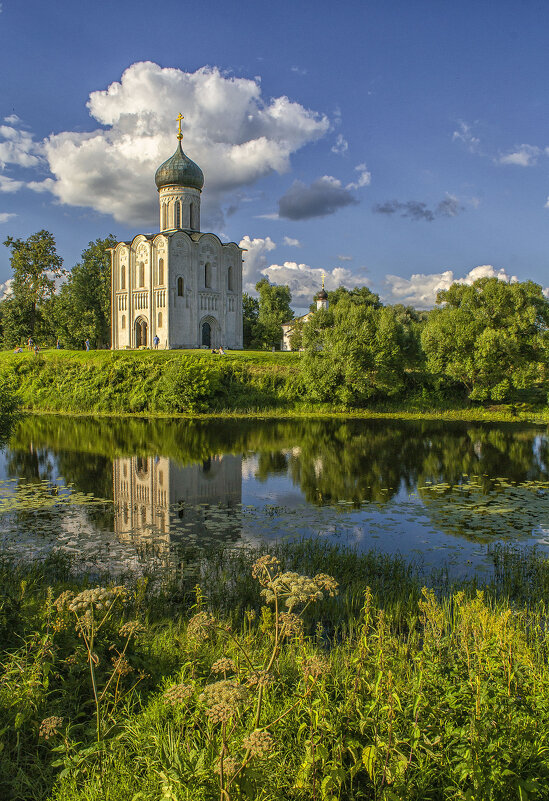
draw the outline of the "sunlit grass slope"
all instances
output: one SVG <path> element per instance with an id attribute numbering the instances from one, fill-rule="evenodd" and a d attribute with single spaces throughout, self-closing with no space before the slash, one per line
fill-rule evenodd
<path id="1" fill-rule="evenodd" d="M 224 357 L 205 351 L 134 351 L 130 352 L 45 350 L 39 353 L 0 353 L 0 371 L 12 377 L 24 408 L 47 411 L 122 413 L 170 413 L 230 411 L 246 411 L 291 408 L 301 395 L 298 365 L 300 355 L 288 353 L 252 352 L 230 352 Z"/>
<path id="2" fill-rule="evenodd" d="M 248 414 L 261 416 L 353 414 L 357 416 L 506 421 L 526 420 L 543 423 L 549 422 L 549 409 L 536 398 L 532 401 L 527 392 L 513 403 L 484 405 L 471 403 L 460 391 L 432 392 L 430 377 L 420 373 L 408 372 L 404 389 L 396 397 L 372 399 L 366 409 L 312 401 L 300 369 L 302 356 L 299 352 L 229 351 L 224 357 L 202 350 L 155 351 L 89 351 L 44 350 L 37 354 L 0 351 L 0 377 L 16 390 L 21 405 L 25 410 L 79 414 L 146 415 Z"/>

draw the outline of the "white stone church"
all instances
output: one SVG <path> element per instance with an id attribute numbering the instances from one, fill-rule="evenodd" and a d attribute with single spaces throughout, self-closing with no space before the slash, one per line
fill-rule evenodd
<path id="1" fill-rule="evenodd" d="M 180 129 L 176 153 L 156 170 L 155 180 L 159 194 L 160 216 L 160 234 L 139 234 L 130 242 L 120 242 L 111 251 L 112 281 L 111 300 L 112 350 L 154 346 L 158 336 L 158 347 L 164 349 L 189 348 L 218 348 L 243 349 L 242 316 L 242 250 L 236 243 L 222 243 L 214 233 L 200 233 L 200 204 L 204 178 L 202 170 L 182 150 Z"/>

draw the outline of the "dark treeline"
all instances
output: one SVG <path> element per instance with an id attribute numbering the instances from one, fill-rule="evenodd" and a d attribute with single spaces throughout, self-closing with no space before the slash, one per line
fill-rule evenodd
<path id="1" fill-rule="evenodd" d="M 421 312 L 409 306 L 384 304 L 367 286 L 350 290 L 341 287 L 328 293 L 329 308 L 317 310 L 313 303 L 308 319 L 296 319 L 290 342 L 293 350 L 302 351 L 300 363 L 300 396 L 316 403 L 328 403 L 343 407 L 360 407 L 383 399 L 419 397 L 430 403 L 460 396 L 475 401 L 513 401 L 546 402 L 548 386 L 549 332 L 549 303 L 540 286 L 530 281 L 507 283 L 494 278 L 482 278 L 469 285 L 457 283 L 438 293 L 436 309 Z M 110 248 L 116 243 L 113 236 L 90 242 L 72 271 L 64 271 L 51 233 L 42 230 L 24 240 L 8 237 L 4 243 L 11 251 L 12 278 L 9 293 L 0 304 L 0 338 L 5 350 L 24 345 L 30 338 L 41 346 L 54 346 L 58 340 L 63 348 L 81 349 L 88 338 L 93 348 L 108 348 L 110 341 Z M 280 347 L 282 323 L 293 319 L 290 287 L 273 285 L 265 277 L 256 286 L 258 298 L 243 294 L 244 348 L 269 350 Z"/>

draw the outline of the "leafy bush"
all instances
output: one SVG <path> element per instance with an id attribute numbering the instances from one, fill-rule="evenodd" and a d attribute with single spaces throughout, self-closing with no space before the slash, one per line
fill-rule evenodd
<path id="1" fill-rule="evenodd" d="M 9 435 L 15 414 L 20 404 L 19 398 L 15 388 L 15 382 L 13 373 L 0 374 L 0 448 Z"/>
<path id="2" fill-rule="evenodd" d="M 172 410 L 178 412 L 205 412 L 210 406 L 212 400 L 220 387 L 220 372 L 218 364 L 213 363 L 209 360 L 191 357 L 182 357 L 179 361 L 170 363 L 162 378 L 160 388 L 161 397 L 160 406 L 161 410 Z"/>
<path id="3" fill-rule="evenodd" d="M 404 387 L 404 329 L 392 309 L 356 305 L 347 300 L 341 300 L 333 311 L 333 326 L 317 327 L 315 317 L 327 316 L 330 312 L 317 312 L 305 327 L 303 340 L 307 347 L 302 362 L 302 377 L 310 398 L 324 402 L 335 402 L 347 406 L 362 406 L 368 401 L 397 394 Z"/>

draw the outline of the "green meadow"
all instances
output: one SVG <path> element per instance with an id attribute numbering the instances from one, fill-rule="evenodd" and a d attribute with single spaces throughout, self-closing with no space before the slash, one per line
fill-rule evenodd
<path id="1" fill-rule="evenodd" d="M 409 373 L 405 390 L 397 396 L 373 401 L 361 408 L 351 408 L 340 404 L 314 402 L 309 398 L 300 369 L 302 354 L 289 352 L 240 351 L 221 356 L 205 351 L 133 351 L 125 352 L 44 350 L 37 354 L 29 353 L 0 352 L 0 369 L 4 383 L 16 391 L 21 406 L 27 411 L 64 412 L 74 414 L 141 415 L 258 415 L 262 416 L 331 415 L 462 420 L 520 420 L 545 423 L 549 418 L 546 407 L 526 397 L 513 403 L 485 404 L 471 402 L 458 393 L 443 396 L 429 392 L 422 385 L 421 374 Z"/>
<path id="2" fill-rule="evenodd" d="M 60 801 L 193 801 L 280 800 L 487 801 L 546 798 L 549 782 L 549 639 L 547 628 L 548 562 L 534 550 L 492 549 L 493 572 L 482 587 L 475 581 L 450 584 L 443 569 L 427 576 L 400 557 L 354 552 L 307 540 L 270 549 L 218 551 L 203 559 L 188 553 L 184 569 L 161 578 L 82 573 L 77 564 L 54 556 L 40 564 L 0 562 L 0 743 L 0 792 L 3 798 Z"/>

